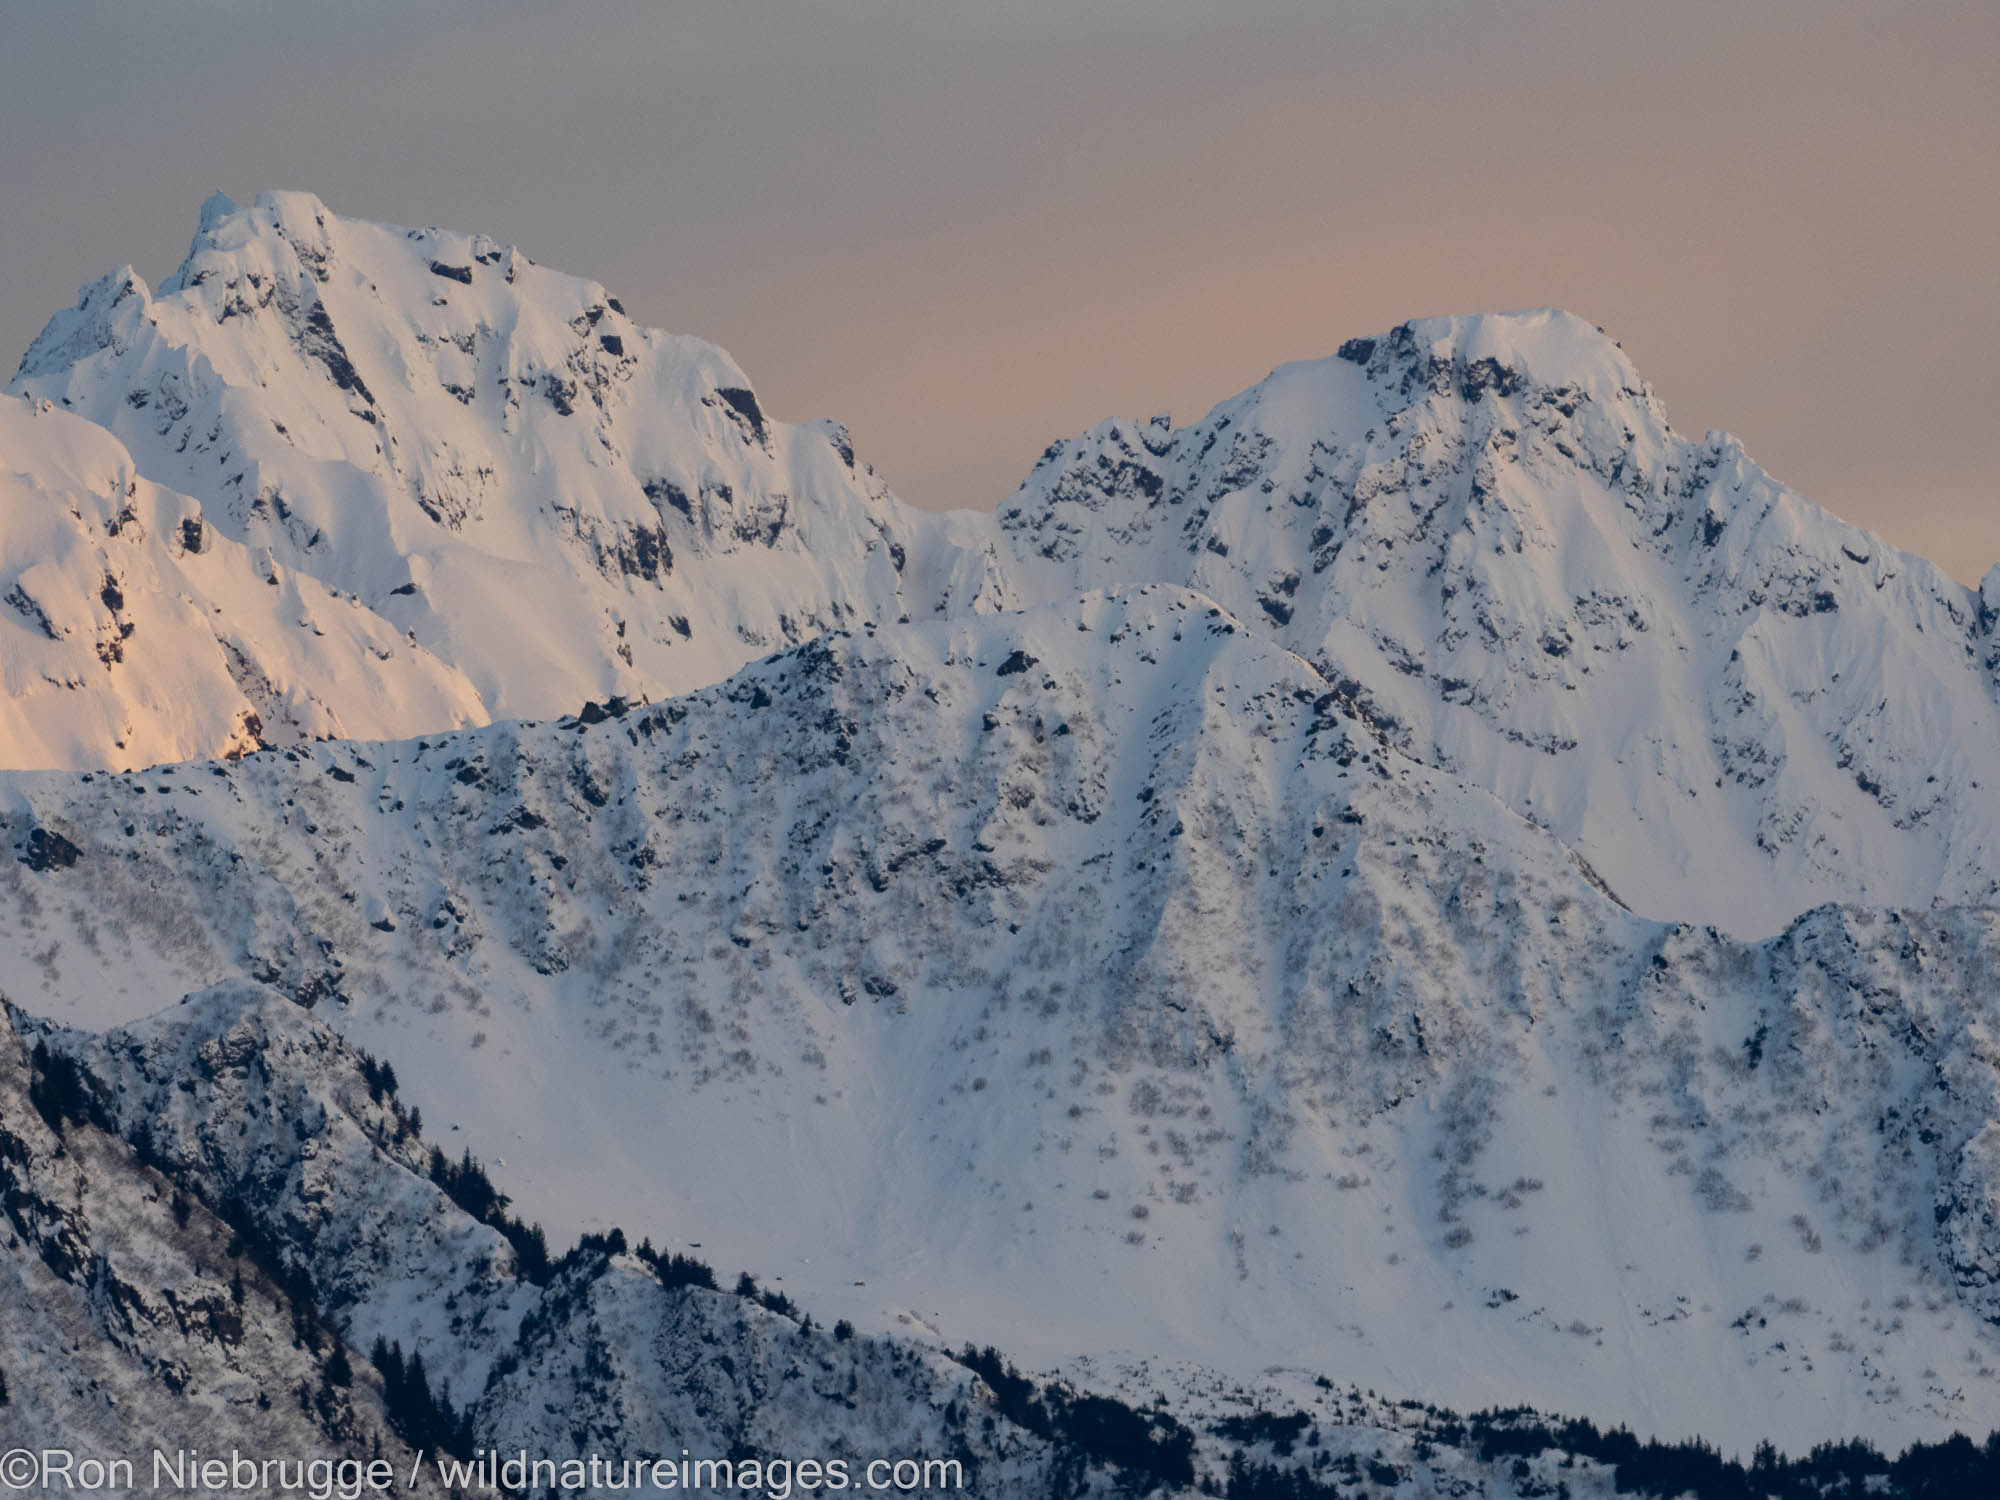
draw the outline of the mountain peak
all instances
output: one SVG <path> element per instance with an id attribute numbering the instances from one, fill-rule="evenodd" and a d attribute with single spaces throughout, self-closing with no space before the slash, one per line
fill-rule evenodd
<path id="1" fill-rule="evenodd" d="M 301 190 L 260 191 L 247 207 L 220 192 L 210 195 L 200 206 L 197 231 L 187 256 L 191 263 L 205 251 L 232 251 L 260 238 L 271 237 L 322 247 L 327 243 L 330 223 L 338 220 L 316 195 Z"/>
<path id="2" fill-rule="evenodd" d="M 1465 773 L 1573 845 L 1633 908 L 1757 936 L 1824 899 L 1986 901 L 1996 888 L 1986 849 L 2000 845 L 1999 766 L 1986 755 L 1995 722 L 1992 640 L 2000 580 L 1978 599 L 1930 565 L 1836 519 L 1763 472 L 1726 433 L 1696 443 L 1679 436 L 1617 342 L 1582 318 L 1551 310 L 1418 320 L 1342 345 L 1335 357 L 1285 366 L 1182 430 L 1113 421 L 1051 448 L 997 518 L 1019 564 L 1017 600 L 1044 600 L 1143 577 L 1196 587 L 1344 684 L 1416 759 Z"/>
<path id="3" fill-rule="evenodd" d="M 143 318 L 153 298 L 148 286 L 129 263 L 80 286 L 75 305 L 53 315 L 23 355 L 14 378 L 16 384 L 31 377 L 66 369 L 80 360 L 119 342 L 119 328 L 129 326 L 133 318 Z"/>
<path id="4" fill-rule="evenodd" d="M 1472 398 L 1491 390 L 1503 395 L 1523 387 L 1573 389 L 1601 402 L 1629 396 L 1650 400 L 1650 393 L 1621 347 L 1602 328 L 1559 308 L 1545 308 L 1497 314 L 1434 316 L 1410 320 L 1380 336 L 1350 340 L 1341 346 L 1338 357 L 1364 367 L 1379 386 L 1398 387 L 1407 396 L 1426 386 L 1441 394 L 1454 389 Z"/>
<path id="5" fill-rule="evenodd" d="M 183 265 L 151 292 L 128 267 L 90 284 L 31 347 L 12 389 L 104 428 L 149 490 L 136 492 L 137 527 L 102 509 L 89 494 L 14 529 L 23 537 L 69 526 L 76 567 L 24 586 L 22 658 L 58 695 L 134 700 L 137 676 L 162 705 L 188 695 L 193 661 L 210 659 L 232 702 L 202 716 L 114 712 L 134 733 L 111 735 L 83 764 L 129 764 L 221 753 L 241 740 L 209 731 L 254 721 L 276 743 L 303 734 L 417 733 L 490 717 L 547 717 L 609 693 L 636 700 L 690 689 L 827 628 L 906 613 L 901 574 L 928 520 L 909 517 L 865 467 L 838 426 L 775 421 L 734 359 L 710 343 L 639 326 L 599 282 L 546 269 L 489 236 L 340 218 L 309 192 L 263 192 L 246 205 L 212 196 Z M 206 601 L 170 635 L 141 626 L 121 640 L 109 684 L 83 634 L 104 576 L 158 578 L 171 595 Z M 278 639 L 247 639 L 241 620 L 270 613 L 264 599 L 283 600 L 284 636 L 316 656 L 352 622 L 371 640 L 359 679 L 416 675 L 431 687 L 357 696 Z"/>
<path id="6" fill-rule="evenodd" d="M 206 232 L 214 225 L 237 211 L 238 205 L 225 193 L 217 191 L 204 200 L 199 213 L 199 229 Z"/>

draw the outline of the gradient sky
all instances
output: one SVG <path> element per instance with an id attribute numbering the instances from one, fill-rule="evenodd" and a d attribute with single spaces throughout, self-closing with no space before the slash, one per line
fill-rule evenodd
<path id="1" fill-rule="evenodd" d="M 8 364 L 82 281 L 128 260 L 155 282 L 178 262 L 208 192 L 307 187 L 344 214 L 489 232 L 547 264 L 602 279 L 640 320 L 712 338 L 735 354 L 780 417 L 838 416 L 898 493 L 927 507 L 993 506 L 1049 442 L 1114 414 L 1195 416 L 1277 365 L 1421 314 L 1562 304 L 1618 336 L 1685 432 L 1726 426 L 1771 470 L 1829 508 L 1976 581 L 2000 552 L 2000 90 L 2000 5 L 1990 1 L 1395 0 L 1274 0 L 509 0 L 0 0 L 0 358 Z"/>

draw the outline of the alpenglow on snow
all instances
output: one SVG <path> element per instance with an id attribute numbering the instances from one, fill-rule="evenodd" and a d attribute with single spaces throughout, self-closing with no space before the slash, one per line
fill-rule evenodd
<path id="1" fill-rule="evenodd" d="M 512 1241 L 475 1216 L 401 1252 L 379 1224 L 443 1209 L 360 1057 L 389 1060 L 431 1137 L 477 1148 L 523 1220 L 682 1245 L 774 1275 L 813 1315 L 927 1347 L 798 1345 L 829 1370 L 895 1385 L 868 1429 L 887 1441 L 970 1388 L 937 1349 L 995 1342 L 1041 1371 L 1091 1371 L 1187 1402 L 1214 1371 L 1323 1400 L 1307 1373 L 1465 1408 L 1519 1403 L 1733 1445 L 1930 1437 L 2000 1426 L 2000 1014 L 2000 572 L 1978 591 L 1811 506 L 1718 433 L 1683 439 L 1610 337 L 1561 311 L 1418 320 L 1273 375 L 1189 425 L 1116 420 L 1054 445 L 995 512 L 933 515 L 897 502 L 835 422 L 780 423 L 721 350 L 635 325 L 613 295 L 481 237 L 345 221 L 302 193 L 209 202 L 187 262 L 155 291 L 121 269 L 48 324 L 0 405 L 0 813 L 8 821 L 0 952 L 27 1099 L 35 1039 L 107 1082 L 90 1150 L 125 1151 L 156 1091 L 176 1133 L 151 1145 L 181 1181 L 306 1206 L 353 1194 L 383 1215 L 329 1226 L 369 1256 L 310 1269 L 349 1340 L 394 1331 L 482 1414 L 569 1430 L 547 1371 L 604 1346 L 634 1421 L 669 1408 L 646 1372 L 736 1316 L 726 1301 L 652 1305 L 659 1284 L 607 1247 L 557 1320 Z M 141 1166 L 90 1198 L 39 1126 L 28 1147 L 44 1223 L 145 1225 Z M 730 1357 L 778 1363 L 793 1336 L 757 1306 Z M 295 1129 L 332 1131 L 327 1181 L 294 1179 Z M 983 1460 L 1033 1477 L 1048 1454 L 1004 1432 Z M 208 1126 L 175 1101 L 182 1078 L 218 1097 Z M 746 1379 L 688 1418 L 728 1428 Z M 835 1420 L 797 1391 L 786 1420 Z M 312 1381 L 275 1341 L 269 1369 Z"/>

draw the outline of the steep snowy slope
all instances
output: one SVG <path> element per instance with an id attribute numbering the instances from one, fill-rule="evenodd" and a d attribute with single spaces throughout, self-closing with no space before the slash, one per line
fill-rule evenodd
<path id="1" fill-rule="evenodd" d="M 1824 899 L 1910 904 L 1989 902 L 2000 892 L 2000 716 L 1994 707 L 2000 568 L 1977 596 L 1932 566 L 1832 517 L 1762 473 L 1727 435 L 1682 440 L 1618 347 L 1581 319 L 1552 312 L 1413 322 L 1315 363 L 1288 366 L 1187 429 L 1118 420 L 1051 449 L 998 518 L 1017 559 L 1015 599 L 1059 599 L 1086 588 L 1138 580 L 1180 582 L 1208 593 L 1345 685 L 1407 752 L 1483 785 L 1581 851 L 1635 910 L 1762 935 Z"/>
<path id="2" fill-rule="evenodd" d="M 1514 1400 L 1736 1443 L 1985 1430 L 2000 1419 L 2000 1350 L 1988 1322 L 2000 1268 L 1994 972 L 2000 953 L 1994 913 L 1818 911 L 1757 946 L 1624 913 L 1569 850 L 1488 795 L 1386 747 L 1313 670 L 1196 594 L 1156 588 L 1049 610 L 824 638 L 668 705 L 390 744 L 317 746 L 124 776 L 10 775 L 0 982 L 19 1003 L 90 1027 L 151 1011 L 159 993 L 245 974 L 283 989 L 394 1065 L 436 1134 L 485 1146 L 503 1188 L 550 1226 L 700 1237 L 718 1259 L 780 1277 L 824 1316 L 1000 1344 L 1034 1361 L 1178 1356 L 1243 1374 L 1281 1364 L 1469 1406 Z"/>
<path id="3" fill-rule="evenodd" d="M 146 764 L 188 753 L 240 754 L 266 740 L 400 732 L 410 722 L 462 725 L 486 721 L 481 695 L 465 677 L 360 603 L 206 525 L 199 503 L 141 477 L 129 453 L 103 429 L 45 404 L 0 400 L 0 453 L 33 466 L 0 474 L 0 577 L 7 581 L 0 617 L 0 742 L 12 763 L 34 765 Z"/>
<path id="4" fill-rule="evenodd" d="M 0 1368 L 7 1381 L 10 1441 L 135 1458 L 144 1489 L 150 1449 L 390 1459 L 400 1482 L 414 1462 L 385 1408 L 385 1382 L 363 1357 L 378 1337 L 423 1360 L 431 1388 L 464 1409 L 469 1441 L 452 1441 L 460 1459 L 502 1440 L 539 1456 L 778 1458 L 862 1463 L 877 1456 L 959 1458 L 987 1493 L 1053 1493 L 1059 1452 L 1013 1424 L 968 1420 L 992 1402 L 971 1372 L 930 1352 L 875 1339 L 849 1340 L 723 1291 L 664 1285 L 645 1261 L 605 1246 L 572 1254 L 530 1280 L 503 1236 L 459 1207 L 426 1173 L 426 1147 L 372 1066 L 282 997 L 239 983 L 103 1039 L 71 1034 L 15 1013 L 0 1043 L 0 1180 L 6 1181 L 7 1255 L 0 1259 Z M 1110 1492 L 1102 1465 L 1076 1464 L 1075 1495 Z M 445 1493 L 431 1446 L 417 1493 Z"/>
<path id="5" fill-rule="evenodd" d="M 837 424 L 793 426 L 769 420 L 739 368 L 714 346 L 634 326 L 601 285 L 546 270 L 483 237 L 340 220 L 307 194 L 272 193 L 241 209 L 219 197 L 207 204 L 187 262 L 154 293 L 127 267 L 85 287 L 77 307 L 55 317 L 24 358 L 13 391 L 90 418 L 129 449 L 131 473 L 195 499 L 180 506 L 190 534 L 233 543 L 205 567 L 243 598 L 268 581 L 283 591 L 351 599 L 360 611 L 348 673 L 366 676 L 375 637 L 396 638 L 428 662 L 433 694 L 406 696 L 390 732 L 415 733 L 463 723 L 468 684 L 479 718 L 553 714 L 594 695 L 656 696 L 713 681 L 752 657 L 854 619 L 899 616 L 904 572 L 946 524 L 906 514 L 862 466 Z M 69 765 L 134 765 L 224 752 L 231 740 L 202 721 L 70 746 L 5 745 L 13 765 L 66 747 Z M 312 712 L 266 724 L 268 738 L 382 733 L 382 705 L 329 673 Z M 281 680 L 296 665 L 287 635 L 242 625 L 245 673 Z M 159 696 L 195 696 L 212 720 L 203 682 L 169 673 L 164 651 L 152 673 Z M 42 449 L 25 428 L 6 433 L 9 469 L 38 472 Z M 10 505 L 6 531 L 44 526 L 25 498 Z"/>
<path id="6" fill-rule="evenodd" d="M 151 1446 L 365 1459 L 377 1451 L 427 1495 L 450 1463 L 483 1452 L 609 1463 L 608 1483 L 565 1478 L 563 1493 L 629 1493 L 628 1461 L 724 1460 L 729 1476 L 697 1489 L 774 1495 L 867 1488 L 870 1461 L 953 1463 L 965 1483 L 933 1482 L 928 1492 L 1069 1499 L 1142 1493 L 1179 1497 L 1245 1463 L 1304 1473 L 1316 1487 L 1275 1490 L 1290 1497 L 1551 1493 L 1558 1474 L 1579 1499 L 1614 1493 L 1612 1470 L 1551 1447 L 1526 1463 L 1480 1458 L 1463 1425 L 1428 1407 L 1401 1407 L 1322 1380 L 1293 1402 L 1279 1388 L 1181 1371 L 1146 1376 L 1144 1412 L 1060 1383 L 1020 1378 L 996 1357 L 974 1363 L 908 1337 L 855 1336 L 769 1289 L 719 1290 L 707 1265 L 605 1235 L 553 1257 L 529 1258 L 509 1243 L 522 1226 L 478 1198 L 479 1173 L 443 1168 L 382 1065 L 342 1044 L 324 1023 L 267 989 L 233 982 L 100 1038 L 8 1010 L 0 1036 L 0 1330 L 0 1371 L 13 1441 L 138 1456 L 142 1490 Z M 426 1396 L 450 1402 L 451 1419 L 413 1434 L 408 1360 L 422 1358 Z M 380 1374 L 362 1353 L 393 1340 L 397 1355 Z M 402 1439 L 428 1440 L 419 1464 Z"/>

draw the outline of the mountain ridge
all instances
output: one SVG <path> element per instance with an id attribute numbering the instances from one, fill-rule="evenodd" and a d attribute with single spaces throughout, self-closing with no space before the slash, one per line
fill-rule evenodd
<path id="1" fill-rule="evenodd" d="M 11 389 L 93 420 L 113 436 L 91 462 L 10 500 L 9 758 L 105 766 L 233 753 L 259 741 L 412 735 L 500 717 L 553 717 L 590 698 L 658 699 L 718 680 L 771 649 L 829 628 L 1007 610 L 1159 581 L 1196 589 L 1316 665 L 1422 760 L 1471 779 L 1559 834 L 1634 909 L 1766 935 L 1825 900 L 1904 906 L 1992 901 L 2000 889 L 2000 568 L 1978 593 L 1816 508 L 1768 476 L 1726 435 L 1681 439 L 1621 349 L 1596 327 L 1561 311 L 1416 320 L 1273 374 L 1188 427 L 1114 420 L 1052 448 L 995 513 L 920 513 L 894 500 L 835 425 L 772 423 L 734 362 L 712 346 L 635 328 L 598 284 L 555 274 L 486 238 L 342 221 L 307 194 L 265 194 L 245 209 L 211 199 L 187 261 L 156 295 L 125 271 L 97 281 L 32 347 Z M 268 616 L 252 627 L 144 626 L 104 600 L 178 590 L 210 598 L 211 619 Z M 135 559 L 98 494 L 121 482 L 160 486 Z M 59 576 L 33 570 L 63 526 L 72 564 Z M 182 536 L 216 540 L 214 556 L 190 565 Z M 7 441 L 32 453 L 37 440 L 16 413 Z"/>

